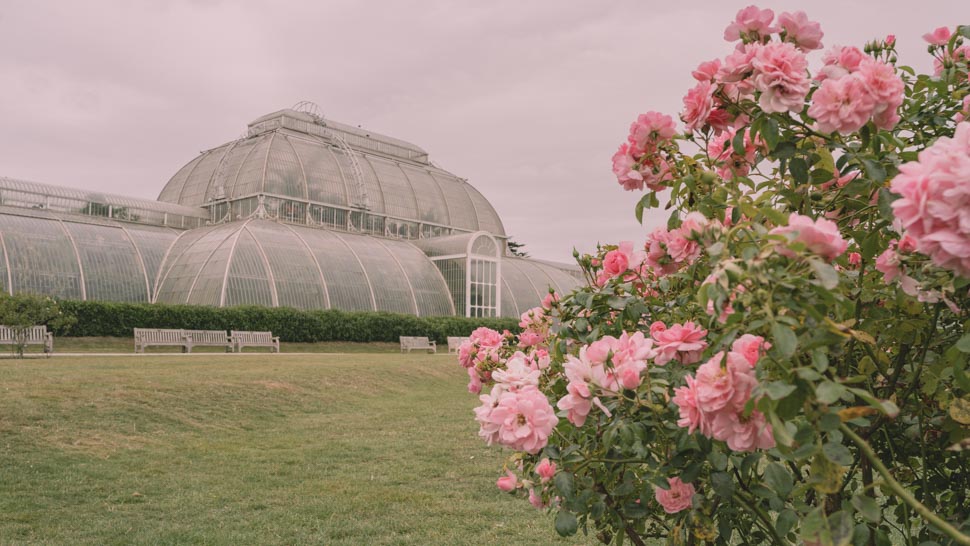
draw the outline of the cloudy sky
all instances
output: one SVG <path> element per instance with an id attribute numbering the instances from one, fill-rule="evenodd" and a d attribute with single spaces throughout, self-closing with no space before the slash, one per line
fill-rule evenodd
<path id="1" fill-rule="evenodd" d="M 569 261 L 573 246 L 588 251 L 599 241 L 642 240 L 649 226 L 640 227 L 632 215 L 637 195 L 622 191 L 611 176 L 610 158 L 637 114 L 648 109 L 676 114 L 691 80 L 689 73 L 699 62 L 728 54 L 731 46 L 722 40 L 723 28 L 747 2 L 618 1 L 435 0 L 419 1 L 89 0 L 81 1 L 4 0 L 0 20 L 0 176 L 154 199 L 173 173 L 200 152 L 241 136 L 250 120 L 306 99 L 317 103 L 326 117 L 411 141 L 428 150 L 436 163 L 467 179 L 494 203 L 509 233 L 536 257 Z M 819 1 L 761 3 L 778 11 L 803 9 L 823 26 L 825 45 L 861 45 L 865 40 L 895 33 L 904 62 L 925 70 L 930 64 L 921 35 L 938 26 L 970 23 L 966 1 Z"/>

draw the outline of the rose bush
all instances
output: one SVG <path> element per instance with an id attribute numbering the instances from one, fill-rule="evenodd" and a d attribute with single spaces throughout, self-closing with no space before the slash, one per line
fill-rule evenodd
<path id="1" fill-rule="evenodd" d="M 564 536 L 582 529 L 606 543 L 662 538 L 673 544 L 970 544 L 970 166 L 968 27 L 936 29 L 924 35 L 936 72 L 927 76 L 897 63 L 894 35 L 857 47 L 835 47 L 814 60 L 807 54 L 822 47 L 823 29 L 801 12 L 779 14 L 752 6 L 741 10 L 723 35 L 735 48 L 724 57 L 702 63 L 692 73 L 698 84 L 685 94 L 681 134 L 670 116 L 654 112 L 639 115 L 612 162 L 618 182 L 629 191 L 646 191 L 635 207 L 636 218 L 659 212 L 662 191 L 670 217 L 641 241 L 602 246 L 595 255 L 576 255 L 588 282 L 573 294 L 552 296 L 522 317 L 522 336 L 480 329 L 461 350 L 460 359 L 482 404 L 476 411 L 483 439 L 514 450 L 497 482 L 500 489 L 527 497 L 534 506 L 556 512 L 555 529 Z"/>

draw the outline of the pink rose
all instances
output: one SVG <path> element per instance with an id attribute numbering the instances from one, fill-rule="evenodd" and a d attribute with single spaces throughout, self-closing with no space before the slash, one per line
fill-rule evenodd
<path id="1" fill-rule="evenodd" d="M 543 458 L 536 467 L 535 472 L 541 477 L 541 483 L 545 483 L 553 478 L 557 470 L 557 466 L 554 462 L 550 462 L 548 458 Z"/>
<path id="2" fill-rule="evenodd" d="M 502 343 L 502 335 L 497 331 L 484 327 L 480 327 L 472 332 L 469 338 L 470 342 L 481 347 L 499 347 Z"/>
<path id="3" fill-rule="evenodd" d="M 733 352 L 727 352 L 725 365 L 721 367 L 726 355 L 720 351 L 697 369 L 695 380 L 697 406 L 703 414 L 712 414 L 722 411 L 741 411 L 749 399 L 752 391 L 757 382 L 752 366 L 744 355 Z"/>
<path id="4" fill-rule="evenodd" d="M 970 122 L 959 123 L 953 138 L 941 137 L 933 145 L 919 153 L 918 160 L 902 164 L 899 168 L 900 172 L 891 182 L 890 189 L 903 197 L 893 202 L 892 207 L 895 215 L 918 252 L 929 256 L 937 266 L 951 270 L 964 277 L 970 277 Z"/>
<path id="5" fill-rule="evenodd" d="M 543 501 L 541 495 L 536 492 L 535 490 L 530 488 L 529 493 L 529 501 L 531 505 L 538 509 L 546 508 L 549 505 Z"/>
<path id="6" fill-rule="evenodd" d="M 798 11 L 793 13 L 783 13 L 779 15 L 778 20 L 779 25 L 785 34 L 785 39 L 794 42 L 798 47 L 804 51 L 816 50 L 822 48 L 821 41 L 823 34 L 819 23 L 809 20 L 806 14 L 802 11 Z"/>
<path id="7" fill-rule="evenodd" d="M 858 130 L 865 125 L 874 112 L 876 103 L 864 80 L 854 75 L 849 75 L 837 79 L 827 78 L 816 91 L 812 98 L 812 103 L 808 111 L 808 115 L 816 120 L 819 131 L 828 133 L 837 131 L 844 135 Z"/>
<path id="8" fill-rule="evenodd" d="M 883 281 L 888 284 L 898 278 L 903 277 L 904 280 L 910 278 L 904 273 L 901 257 L 897 251 L 897 240 L 890 240 L 888 248 L 878 256 L 875 262 L 875 269 L 883 274 Z"/>
<path id="9" fill-rule="evenodd" d="M 692 77 L 699 82 L 708 81 L 713 81 L 721 66 L 721 62 L 718 58 L 714 60 L 703 62 L 692 72 Z"/>
<path id="10" fill-rule="evenodd" d="M 884 43 L 888 46 L 892 46 L 895 44 L 896 38 L 894 34 L 890 34 L 885 38 Z"/>
<path id="11" fill-rule="evenodd" d="M 755 70 L 753 80 L 755 88 L 762 93 L 758 103 L 765 112 L 773 113 L 782 112 L 800 112 L 804 106 L 805 98 L 811 85 L 807 72 L 808 63 L 805 55 L 790 43 L 773 42 L 762 47 L 751 62 Z"/>
<path id="12" fill-rule="evenodd" d="M 713 419 L 712 426 L 713 436 L 716 440 L 725 441 L 731 451 L 751 452 L 757 449 L 769 449 L 775 447 L 775 443 L 771 426 L 767 424 L 764 415 L 756 409 L 747 418 L 740 412 L 719 412 Z"/>
<path id="13" fill-rule="evenodd" d="M 690 507 L 692 502 L 692 498 L 695 493 L 695 489 L 693 485 L 689 483 L 683 483 L 678 477 L 668 479 L 669 489 L 667 490 L 657 487 L 655 489 L 655 497 L 657 501 L 663 508 L 666 513 L 671 514 L 677 513 Z"/>
<path id="14" fill-rule="evenodd" d="M 830 262 L 840 255 L 847 249 L 848 243 L 842 238 L 837 225 L 832 221 L 822 218 L 813 221 L 810 217 L 804 216 L 797 213 L 791 213 L 788 226 L 774 228 L 769 233 L 790 236 L 790 241 L 804 244 L 808 251 L 820 256 Z M 783 247 L 779 247 L 778 252 L 783 255 L 793 257 L 794 253 Z"/>
<path id="15" fill-rule="evenodd" d="M 654 150 L 658 144 L 671 139 L 676 133 L 676 127 L 672 118 L 667 115 L 652 111 L 641 115 L 631 124 L 628 142 L 638 151 L 645 152 Z"/>
<path id="16" fill-rule="evenodd" d="M 855 47 L 834 46 L 824 54 L 823 59 L 824 66 L 816 73 L 815 79 L 820 82 L 829 79 L 837 79 L 856 71 L 861 61 L 868 57 L 864 52 Z"/>
<path id="17" fill-rule="evenodd" d="M 689 429 L 688 431 L 691 435 L 699 428 L 704 435 L 710 435 L 709 427 L 703 414 L 697 405 L 696 390 L 696 383 L 694 377 L 687 375 L 685 377 L 686 385 L 675 389 L 672 401 L 678 406 L 679 414 L 678 426 Z"/>
<path id="18" fill-rule="evenodd" d="M 848 256 L 848 262 L 850 266 L 857 267 L 861 264 L 862 258 L 860 253 L 856 252 L 851 252 Z"/>
<path id="19" fill-rule="evenodd" d="M 529 385 L 538 386 L 539 378 L 542 372 L 532 368 L 530 360 L 521 352 L 518 352 L 506 362 L 504 369 L 497 369 L 492 372 L 492 377 L 495 382 L 503 384 L 510 389 L 515 389 L 522 388 Z"/>
<path id="20" fill-rule="evenodd" d="M 505 492 L 509 492 L 515 490 L 517 486 L 517 479 L 514 473 L 510 471 L 507 471 L 507 474 L 497 480 L 496 484 L 499 489 Z"/>
<path id="21" fill-rule="evenodd" d="M 778 29 L 771 26 L 774 16 L 774 12 L 770 9 L 761 9 L 752 5 L 738 11 L 735 20 L 726 27 L 724 34 L 724 39 L 729 42 L 737 41 L 744 36 L 760 37 L 769 35 Z"/>
<path id="22" fill-rule="evenodd" d="M 873 118 L 878 128 L 886 130 L 892 129 L 899 120 L 897 112 L 903 101 L 904 84 L 891 65 L 868 57 L 859 64 L 858 74 L 866 84 L 869 92 L 875 102 Z"/>
<path id="23" fill-rule="evenodd" d="M 693 364 L 700 360 L 701 354 L 708 345 L 704 338 L 708 332 L 692 322 L 686 322 L 682 324 L 674 324 L 667 328 L 655 332 L 651 326 L 651 335 L 656 342 L 656 348 L 657 354 L 653 362 L 661 367 L 672 360 L 676 360 L 683 364 Z"/>
<path id="24" fill-rule="evenodd" d="M 938 46 L 942 46 L 948 43 L 948 42 L 951 37 L 951 31 L 946 27 L 939 27 L 933 31 L 922 36 L 925 41 L 932 45 Z"/>
<path id="25" fill-rule="evenodd" d="M 644 181 L 643 176 L 637 165 L 637 160 L 633 158 L 633 147 L 628 143 L 623 143 L 612 158 L 613 165 L 612 169 L 622 187 L 627 191 L 642 190 L 644 186 Z"/>
<path id="26" fill-rule="evenodd" d="M 755 366 L 759 359 L 767 350 L 771 348 L 771 344 L 765 341 L 763 337 L 750 334 L 745 334 L 734 341 L 730 351 L 743 355 L 747 360 L 751 366 Z"/>
<path id="27" fill-rule="evenodd" d="M 513 391 L 501 391 L 497 398 L 497 404 L 488 412 L 480 432 L 487 439 L 489 444 L 496 442 L 517 451 L 524 451 L 530 454 L 538 453 L 548 442 L 548 437 L 558 422 L 555 412 L 543 393 L 531 384 Z"/>
<path id="28" fill-rule="evenodd" d="M 684 109 L 680 116 L 689 131 L 700 130 L 705 124 L 714 106 L 714 101 L 713 94 L 715 89 L 710 81 L 701 81 L 694 87 L 690 89 L 683 99 Z"/>

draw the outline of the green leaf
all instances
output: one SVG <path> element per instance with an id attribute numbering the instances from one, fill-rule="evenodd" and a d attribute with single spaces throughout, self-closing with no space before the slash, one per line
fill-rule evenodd
<path id="1" fill-rule="evenodd" d="M 878 193 L 878 207 L 882 218 L 890 222 L 894 220 L 894 216 L 891 204 L 900 197 L 891 192 L 886 188 L 881 188 Z"/>
<path id="2" fill-rule="evenodd" d="M 738 131 L 732 140 L 732 146 L 735 154 L 743 157 L 745 154 L 744 137 L 746 133 L 742 130 Z"/>
<path id="3" fill-rule="evenodd" d="M 778 515 L 775 523 L 778 534 L 783 537 L 787 535 L 798 521 L 798 516 L 792 509 L 785 509 Z"/>
<path id="4" fill-rule="evenodd" d="M 785 359 L 791 358 L 794 354 L 797 348 L 798 343 L 796 335 L 791 329 L 784 325 L 776 322 L 772 324 L 771 329 L 773 345 L 773 350 L 775 350 Z"/>
<path id="5" fill-rule="evenodd" d="M 970 353 L 970 333 L 963 335 L 958 341 L 955 346 L 956 346 L 958 350 L 964 353 Z"/>
<path id="6" fill-rule="evenodd" d="M 790 447 L 794 444 L 794 439 L 783 422 L 779 418 L 775 413 L 768 413 L 767 416 L 772 425 L 773 435 L 777 442 L 783 446 Z"/>
<path id="7" fill-rule="evenodd" d="M 879 523 L 881 520 L 881 511 L 879 506 L 875 499 L 860 493 L 853 496 L 852 501 L 853 507 L 868 521 L 872 523 Z"/>
<path id="8" fill-rule="evenodd" d="M 794 156 L 796 152 L 796 148 L 793 142 L 788 141 L 784 141 L 779 143 L 773 152 L 774 157 L 778 159 L 783 159 L 790 158 Z"/>
<path id="9" fill-rule="evenodd" d="M 554 484 L 562 496 L 566 499 L 571 499 L 574 493 L 574 479 L 572 474 L 568 472 L 558 472 L 554 479 Z"/>
<path id="10" fill-rule="evenodd" d="M 831 291 L 839 285 L 839 275 L 835 268 L 821 260 L 813 258 L 809 260 L 810 265 L 814 273 L 816 278 L 823 287 Z"/>
<path id="11" fill-rule="evenodd" d="M 782 381 L 773 381 L 762 387 L 762 389 L 769 398 L 773 400 L 779 400 L 784 398 L 796 390 L 797 387 Z"/>
<path id="12" fill-rule="evenodd" d="M 779 130 L 778 123 L 772 118 L 766 118 L 761 131 L 761 135 L 768 146 L 769 151 L 773 151 L 779 143 Z"/>
<path id="13" fill-rule="evenodd" d="M 847 447 L 840 443 L 833 442 L 829 442 L 823 445 L 822 450 L 826 458 L 832 462 L 844 466 L 848 466 L 852 464 L 854 460 L 851 453 Z"/>
<path id="14" fill-rule="evenodd" d="M 786 498 L 792 490 L 794 481 L 788 469 L 776 462 L 772 462 L 765 469 L 764 475 L 765 481 L 782 499 Z"/>
<path id="15" fill-rule="evenodd" d="M 825 381 L 816 388 L 816 396 L 819 401 L 825 404 L 833 404 L 839 400 L 846 391 L 846 387 L 840 384 L 829 381 Z"/>
<path id="16" fill-rule="evenodd" d="M 578 522 L 576 516 L 571 512 L 564 510 L 560 510 L 555 519 L 555 528 L 558 534 L 563 537 L 573 536 L 577 532 L 578 526 Z"/>
<path id="17" fill-rule="evenodd" d="M 809 181 L 808 166 L 805 160 L 799 156 L 791 160 L 789 164 L 789 170 L 797 184 L 805 184 Z"/>
<path id="18" fill-rule="evenodd" d="M 734 482 L 730 475 L 724 472 L 716 472 L 711 475 L 711 482 L 715 493 L 723 499 L 729 499 L 732 497 L 734 490 Z"/>
<path id="19" fill-rule="evenodd" d="M 863 162 L 866 171 L 867 177 L 876 182 L 881 183 L 885 181 L 887 177 L 887 174 L 884 166 L 880 163 L 871 159 L 864 159 Z"/>

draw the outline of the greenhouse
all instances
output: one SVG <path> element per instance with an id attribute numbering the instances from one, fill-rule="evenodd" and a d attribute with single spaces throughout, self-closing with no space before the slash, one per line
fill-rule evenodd
<path id="1" fill-rule="evenodd" d="M 411 143 L 322 118 L 312 105 L 303 104 L 255 119 L 243 137 L 204 152 L 176 172 L 154 201 L 0 178 L 0 279 L 9 293 L 30 292 L 70 299 L 191 304 L 217 306 L 256 305 L 310 309 L 374 310 L 420 315 L 516 316 L 537 305 L 550 289 L 567 293 L 580 282 L 576 267 L 511 256 L 502 222 L 489 201 L 467 181 L 431 163 L 427 152 Z"/>

